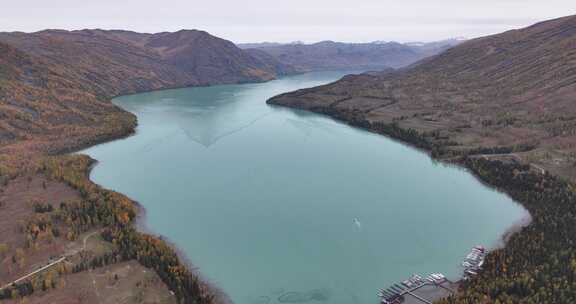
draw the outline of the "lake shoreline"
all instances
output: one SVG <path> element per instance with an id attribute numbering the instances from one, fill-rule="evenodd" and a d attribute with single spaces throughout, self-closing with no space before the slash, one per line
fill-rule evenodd
<path id="1" fill-rule="evenodd" d="M 139 211 L 135 223 L 135 227 L 141 232 L 152 235 L 157 237 L 170 246 L 188 268 L 197 274 L 213 288 L 214 292 L 220 295 L 219 298 L 225 303 L 230 302 L 229 298 L 225 297 L 222 291 L 212 284 L 197 271 L 195 269 L 191 260 L 175 243 L 156 233 L 149 227 L 146 218 L 146 210 L 142 205 L 135 201 L 134 202 Z M 409 142 L 396 138 L 387 136 L 379 132 L 374 132 L 372 130 L 348 123 L 349 127 L 370 131 L 379 135 L 384 135 L 390 139 L 403 145 L 413 148 L 415 148 L 421 152 L 426 153 L 427 157 L 431 156 L 428 151 L 412 144 Z M 453 166 L 464 169 L 483 184 L 487 186 L 491 189 L 495 189 L 495 188 L 487 184 L 466 167 L 456 162 L 439 161 L 439 163 L 448 166 Z M 505 241 L 510 233 L 509 231 L 515 231 L 521 229 L 525 223 L 524 218 L 520 223 L 514 224 L 501 235 L 502 245 L 503 247 L 505 245 Z M 131 134 L 121 137 L 109 140 L 108 142 L 124 139 L 138 133 L 136 127 Z M 336 121 L 346 123 L 346 121 L 327 115 L 327 116 Z M 113 103 L 117 106 L 127 111 L 117 104 Z M 130 113 L 136 117 L 136 114 L 128 111 Z M 501 247 L 500 245 L 495 248 Z M 325 115 L 325 113 L 319 113 Z"/>
<path id="2" fill-rule="evenodd" d="M 221 85 L 228 85 L 253 84 L 264 83 L 276 80 L 277 79 L 270 79 L 272 80 L 240 83 L 228 83 L 199 86 L 184 86 L 161 88 L 163 89 L 148 90 L 110 97 L 110 103 L 135 118 L 133 122 L 128 128 L 112 134 L 100 134 L 96 140 L 89 142 L 77 144 L 74 146 L 60 148 L 53 152 L 56 156 L 60 155 L 64 156 L 77 154 L 83 157 L 87 157 L 91 162 L 84 173 L 85 177 L 89 182 L 106 191 L 115 191 L 104 187 L 96 183 L 90 178 L 92 170 L 98 165 L 100 161 L 82 153 L 83 150 L 100 145 L 129 138 L 137 134 L 138 118 L 135 114 L 119 106 L 113 102 L 113 99 L 121 97 L 142 94 L 142 93 L 173 90 L 200 87 L 211 87 Z M 190 258 L 173 242 L 149 228 L 146 221 L 147 210 L 140 203 L 128 197 L 137 211 L 136 217 L 132 225 L 138 232 L 154 237 L 172 249 L 179 259 L 189 271 L 200 279 L 202 284 L 208 285 L 209 291 L 214 297 L 211 303 L 218 304 L 229 304 L 233 302 L 226 293 L 202 275 L 193 264 Z"/>
<path id="3" fill-rule="evenodd" d="M 533 217 L 522 202 L 513 198 L 510 193 L 503 189 L 497 187 L 481 176 L 471 167 L 467 165 L 468 156 L 458 157 L 460 158 L 442 159 L 434 156 L 431 149 L 419 142 L 410 141 L 402 137 L 402 133 L 398 134 L 388 133 L 376 128 L 372 128 L 370 123 L 354 113 L 347 114 L 322 108 L 307 108 L 300 105 L 290 105 L 275 103 L 272 99 L 285 94 L 281 94 L 269 99 L 267 103 L 272 106 L 310 112 L 322 115 L 334 120 L 345 124 L 353 128 L 357 128 L 372 133 L 382 136 L 417 150 L 425 154 L 432 160 L 447 166 L 454 166 L 464 170 L 489 189 L 502 193 L 510 198 L 524 209 L 526 213 L 521 219 L 512 223 L 508 229 L 501 234 L 499 243 L 491 250 L 487 253 L 493 252 L 497 250 L 506 248 L 508 242 L 515 234 L 519 233 L 525 228 L 531 225 L 533 221 Z M 459 279 L 454 282 L 459 288 L 464 281 L 463 272 Z"/>
<path id="4" fill-rule="evenodd" d="M 218 304 L 232 304 L 233 302 L 225 292 L 215 284 L 211 282 L 208 278 L 204 277 L 201 271 L 193 264 L 191 259 L 175 243 L 166 237 L 155 232 L 147 225 L 147 211 L 145 207 L 134 199 L 133 201 L 138 210 L 138 213 L 135 220 L 134 225 L 139 232 L 156 237 L 168 245 L 176 254 L 180 260 L 188 269 L 191 272 L 209 286 L 212 292 L 216 297 Z"/>

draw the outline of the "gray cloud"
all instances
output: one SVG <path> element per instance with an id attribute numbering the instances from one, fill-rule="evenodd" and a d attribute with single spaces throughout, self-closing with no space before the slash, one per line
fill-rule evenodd
<path id="1" fill-rule="evenodd" d="M 208 1 L 188 0 L 165 0 L 161 1 L 139 0 L 104 0 L 94 1 L 60 0 L 43 1 L 33 0 L 21 0 L 3 4 L 0 13 L 0 28 L 5 31 L 33 31 L 49 28 L 78 29 L 87 28 L 117 28 L 148 32 L 170 31 L 185 28 L 198 28 L 237 42 L 268 41 L 315 41 L 328 39 L 347 41 L 397 40 L 401 41 L 432 40 L 458 36 L 475 37 L 529 25 L 537 21 L 573 14 L 573 2 L 565 0 L 486 0 L 479 2 L 448 0 L 406 0 L 400 1 L 378 0 L 301 0 L 281 1 L 259 0 L 212 0 Z"/>

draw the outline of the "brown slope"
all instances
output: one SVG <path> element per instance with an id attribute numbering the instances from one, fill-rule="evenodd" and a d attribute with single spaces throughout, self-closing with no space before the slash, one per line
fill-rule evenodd
<path id="1" fill-rule="evenodd" d="M 519 30 L 515 30 L 492 36 L 471 40 L 405 70 L 379 76 L 367 75 L 349 76 L 333 84 L 282 95 L 270 99 L 270 103 L 301 108 L 324 113 L 377 130 L 386 124 L 393 124 L 405 130 L 413 129 L 424 135 L 426 141 L 431 143 L 427 148 L 435 147 L 437 153 L 447 157 L 477 149 L 491 147 L 507 147 L 518 150 L 535 149 L 521 154 L 525 159 L 535 162 L 565 176 L 576 177 L 573 167 L 576 162 L 576 15 L 544 22 Z"/>
<path id="2" fill-rule="evenodd" d="M 135 117 L 111 104 L 108 100 L 97 96 L 96 91 L 89 85 L 76 81 L 77 71 L 69 69 L 65 66 L 47 63 L 10 46 L 0 43 L 0 119 L 0 151 L 5 152 L 15 149 L 19 152 L 6 153 L 11 156 L 19 156 L 22 152 L 29 153 L 39 150 L 46 152 L 84 145 L 99 141 L 105 138 L 127 135 L 135 124 Z M 6 147 L 14 143 L 16 147 Z"/>
<path id="3" fill-rule="evenodd" d="M 215 80 L 231 83 L 268 80 L 273 79 L 276 75 L 275 71 L 269 70 L 255 58 L 235 46 L 232 42 L 212 36 L 204 31 L 190 30 L 183 30 L 173 33 L 162 33 L 151 36 L 145 46 L 156 50 L 164 60 L 174 66 L 193 74 L 204 84 L 213 84 Z"/>
<path id="4" fill-rule="evenodd" d="M 196 85 L 203 85 L 270 80 L 276 76 L 276 71 L 237 47 L 232 43 L 201 31 L 181 31 L 173 33 L 146 34 L 124 31 L 84 30 L 78 31 L 49 30 L 30 34 L 20 33 L 0 33 L 0 40 L 41 58 L 48 62 L 69 66 L 79 71 L 86 81 L 94 81 L 107 92 L 116 91 L 120 94 L 159 88 Z"/>
<path id="5" fill-rule="evenodd" d="M 19 33 L 0 33 L 0 40 L 13 46 L 47 63 L 60 67 L 65 68 L 74 73 L 74 79 L 85 84 L 100 94 L 110 96 L 157 88 L 198 83 L 193 77 L 165 64 L 158 54 L 132 44 L 90 31 L 77 31 L 73 32 L 56 30 L 49 30 L 31 34 Z"/>

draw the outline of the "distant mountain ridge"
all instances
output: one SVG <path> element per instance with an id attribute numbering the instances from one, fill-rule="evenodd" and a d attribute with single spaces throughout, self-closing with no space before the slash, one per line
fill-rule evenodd
<path id="1" fill-rule="evenodd" d="M 267 42 L 257 43 L 239 44 L 240 47 L 249 51 L 256 49 L 267 53 L 278 61 L 302 71 L 330 70 L 339 69 L 370 69 L 379 70 L 389 68 L 400 68 L 411 64 L 421 59 L 441 52 L 461 42 L 461 40 L 451 39 L 437 42 L 413 44 L 403 44 L 395 42 L 376 41 L 369 43 L 348 43 L 329 41 L 323 41 L 311 44 L 296 42 L 284 44 Z"/>
<path id="2" fill-rule="evenodd" d="M 132 132 L 135 124 L 134 117 L 110 103 L 109 99 L 115 96 L 153 90 L 181 87 L 267 81 L 286 74 L 294 73 L 293 69 L 268 57 L 254 55 L 237 47 L 231 42 L 198 30 L 184 30 L 172 33 L 151 34 L 117 30 L 82 30 L 76 31 L 47 30 L 34 33 L 0 33 L 0 44 L 3 50 L 0 55 L 0 149 L 11 143 L 33 142 L 35 147 L 58 151 L 84 146 L 107 138 L 120 136 Z"/>

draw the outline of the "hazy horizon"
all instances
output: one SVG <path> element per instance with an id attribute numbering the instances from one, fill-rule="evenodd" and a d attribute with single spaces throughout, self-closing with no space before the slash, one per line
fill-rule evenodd
<path id="1" fill-rule="evenodd" d="M 283 43 L 298 41 L 309 43 L 327 40 L 349 42 L 394 41 L 403 42 L 434 41 L 458 37 L 473 38 L 527 26 L 545 20 L 570 15 L 571 1 L 555 0 L 545 2 L 530 0 L 488 0 L 481 3 L 471 3 L 452 0 L 440 0 L 433 3 L 422 0 L 407 0 L 400 2 L 377 0 L 366 0 L 356 3 L 339 0 L 318 0 L 314 1 L 294 0 L 288 3 L 273 2 L 261 0 L 245 0 L 240 4 L 236 1 L 220 0 L 198 3 L 182 0 L 166 0 L 161 3 L 148 1 L 125 0 L 121 2 L 110 0 L 103 0 L 96 2 L 80 2 L 72 0 L 57 0 L 39 4 L 32 0 L 22 0 L 4 5 L 0 13 L 0 31 L 17 31 L 32 32 L 47 29 L 79 30 L 84 29 L 118 29 L 152 33 L 185 29 L 195 29 L 204 30 L 216 36 L 239 43 L 278 42 Z"/>

